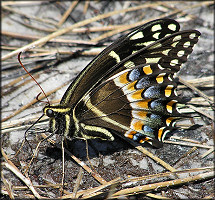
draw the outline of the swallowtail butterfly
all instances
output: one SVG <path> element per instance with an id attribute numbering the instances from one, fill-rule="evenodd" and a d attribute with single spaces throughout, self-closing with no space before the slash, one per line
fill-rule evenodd
<path id="1" fill-rule="evenodd" d="M 44 107 L 43 111 L 50 119 L 50 132 L 60 134 L 67 138 L 79 137 L 87 139 L 99 138 L 103 140 L 114 140 L 114 133 L 117 133 L 140 143 L 148 142 L 156 147 L 162 146 L 162 142 L 167 132 L 171 131 L 174 127 L 175 121 L 183 117 L 185 117 L 177 111 L 177 104 L 180 100 L 175 91 L 177 84 L 173 77 L 180 69 L 181 65 L 187 61 L 187 56 L 192 53 L 193 46 L 197 43 L 200 32 L 192 30 L 179 31 L 180 27 L 176 21 L 171 19 L 157 19 L 137 28 L 128 34 L 122 37 L 102 51 L 97 57 L 93 59 L 71 84 L 63 96 L 60 104 L 55 106 L 49 105 Z"/>

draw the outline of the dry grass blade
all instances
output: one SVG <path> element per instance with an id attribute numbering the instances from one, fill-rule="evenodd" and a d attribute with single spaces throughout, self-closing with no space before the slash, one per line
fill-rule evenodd
<path id="1" fill-rule="evenodd" d="M 8 196 L 9 194 L 10 199 L 15 199 L 14 196 L 11 186 L 12 184 L 4 178 L 4 174 L 2 172 L 1 175 L 1 179 L 5 187 L 5 191 L 6 189 Z"/>
<path id="2" fill-rule="evenodd" d="M 212 146 L 211 149 L 210 149 L 200 156 L 202 158 L 206 157 L 207 156 L 215 150 L 214 146 L 213 148 Z"/>
<path id="3" fill-rule="evenodd" d="M 26 178 L 19 170 L 8 163 L 4 162 L 3 164 L 2 162 L 2 166 L 4 166 L 12 172 L 25 183 L 32 192 L 36 198 L 41 199 L 43 198 L 38 194 L 30 180 L 31 179 Z"/>
<path id="4" fill-rule="evenodd" d="M 170 200 L 171 198 L 166 197 L 158 195 L 151 193 L 146 194 L 147 197 L 150 197 L 154 199 L 165 199 Z"/>
<path id="5" fill-rule="evenodd" d="M 31 16 L 33 15 L 28 15 L 17 10 L 11 8 L 5 5 L 5 7 L 3 4 L 2 8 L 6 10 L 20 15 L 26 17 L 26 18 L 35 20 L 49 24 L 55 25 L 55 23 L 53 23 L 53 22 L 49 20 L 43 19 L 36 17 Z"/>
<path id="6" fill-rule="evenodd" d="M 73 1 L 67 10 L 64 14 L 61 19 L 57 25 L 58 26 L 60 27 L 66 20 L 67 18 L 78 3 L 80 1 L 78 0 L 74 1 Z"/>
<path id="7" fill-rule="evenodd" d="M 156 156 L 150 152 L 146 150 L 146 149 L 141 146 L 136 146 L 134 147 L 143 153 L 147 156 L 149 157 L 161 165 L 167 169 L 172 172 L 176 171 L 176 169 L 171 166 L 167 163 L 165 162 L 161 159 Z"/>
<path id="8" fill-rule="evenodd" d="M 34 99 L 29 103 L 23 106 L 18 110 L 13 113 L 7 117 L 3 118 L 2 121 L 3 122 L 15 116 L 21 112 L 34 104 L 38 102 L 38 101 L 36 98 Z M 48 96 L 55 92 L 66 85 L 69 85 L 67 84 L 71 81 L 67 82 L 60 86 L 46 93 L 47 97 Z M 40 100 L 44 99 L 46 97 L 42 94 L 40 97 Z"/>
<path id="9" fill-rule="evenodd" d="M 167 140 L 165 141 L 164 142 L 164 143 L 175 144 L 186 146 L 198 147 L 210 149 L 212 148 L 212 146 L 197 144 L 189 143 L 179 142 L 171 141 Z"/>
<path id="10" fill-rule="evenodd" d="M 117 184 L 120 180 L 122 178 L 117 178 L 115 179 L 114 179 L 108 182 L 104 183 L 101 185 L 97 187 L 88 189 L 83 191 L 78 191 L 76 197 L 77 198 L 83 197 L 84 198 L 89 198 L 97 196 L 99 194 L 104 193 L 99 191 L 102 190 L 111 186 L 112 185 Z M 73 198 L 73 194 L 69 194 L 71 195 L 66 195 L 61 198 L 64 199 Z"/>
<path id="11" fill-rule="evenodd" d="M 214 121 L 214 116 L 210 115 L 202 110 L 203 109 L 196 108 L 196 107 L 192 105 L 188 105 L 190 108 L 201 114 Z M 211 100 L 211 102 L 212 102 L 212 101 Z"/>
<path id="12" fill-rule="evenodd" d="M 86 14 L 87 10 L 89 6 L 90 1 L 88 0 L 86 0 L 85 3 L 83 11 L 83 14 Z"/>
<path id="13" fill-rule="evenodd" d="M 119 10 L 118 10 L 100 15 L 97 16 L 92 18 L 81 21 L 66 28 L 61 29 L 40 39 L 26 45 L 11 52 L 4 56 L 3 56 L 1 60 L 3 61 L 16 55 L 21 52 L 33 47 L 36 46 L 44 45 L 46 42 L 56 37 L 64 34 L 72 30 L 81 26 L 83 26 L 96 21 L 99 20 L 121 13 L 131 11 L 133 11 L 144 8 L 147 6 L 145 5 L 141 5 L 139 6 L 133 7 L 125 9 Z M 155 4 L 150 4 L 150 6 L 153 6 Z"/>
<path id="14" fill-rule="evenodd" d="M 214 177 L 214 172 L 208 172 L 188 177 L 180 179 L 176 179 L 174 180 L 161 182 L 150 184 L 145 185 L 143 186 L 139 186 L 127 189 L 124 189 L 117 192 L 113 194 L 111 198 L 115 198 L 129 195 L 142 193 L 143 192 L 145 191 L 158 190 L 158 189 L 167 187 L 174 186 L 191 182 L 192 181 L 202 180 L 212 178 Z"/>
<path id="15" fill-rule="evenodd" d="M 201 86 L 208 87 L 212 87 L 214 84 L 214 76 L 208 76 L 206 77 L 198 78 L 190 80 L 186 80 L 187 83 L 191 84 L 196 87 Z M 185 85 L 179 85 L 178 87 L 179 89 L 188 87 Z"/>
<path id="16" fill-rule="evenodd" d="M 211 199 L 209 200 L 214 199 L 215 195 L 214 197 L 214 194 L 210 195 L 209 195 L 201 199 Z"/>
<path id="17" fill-rule="evenodd" d="M 4 90 L 11 87 L 12 86 L 13 86 L 18 83 L 24 79 L 29 78 L 29 76 L 30 75 L 27 74 L 23 75 L 17 78 L 5 85 L 4 85 L 2 89 L 4 89 Z M 27 84 L 32 81 L 32 79 L 28 79 L 30 80 L 27 80 L 22 83 L 21 83 L 15 87 L 17 87 L 17 88 Z M 10 89 L 5 92 L 3 92 L 3 95 L 5 95 L 11 92 L 14 88 Z M 36 74 L 34 77 L 37 79 L 38 77 L 39 79 L 39 74 Z"/>
<path id="18" fill-rule="evenodd" d="M 140 145 L 131 140 L 128 139 L 119 134 L 116 134 L 120 137 L 125 140 L 132 145 L 138 150 L 155 161 L 164 167 L 168 170 L 172 172 L 176 171 L 176 169 L 175 169 L 167 163 L 165 162 L 164 161 L 153 154 Z"/>
<path id="19" fill-rule="evenodd" d="M 76 196 L 78 189 L 80 185 L 80 183 L 83 177 L 83 168 L 80 168 L 77 178 L 76 182 L 74 186 L 73 193 L 73 198 L 76 198 Z"/>
<path id="20" fill-rule="evenodd" d="M 214 103 L 213 99 L 209 98 L 209 97 L 199 90 L 194 86 L 189 83 L 181 78 L 182 77 L 178 77 L 180 82 L 182 83 L 191 89 L 199 94 L 199 95 L 212 104 L 214 104 Z"/>
<path id="21" fill-rule="evenodd" d="M 71 44 L 75 44 L 90 45 L 96 45 L 97 43 L 95 42 L 79 40 L 72 40 L 60 38 L 56 39 L 52 39 L 48 41 L 52 42 L 61 43 Z M 5 31 L 2 31 L 2 35 L 4 35 L 15 38 L 28 39 L 33 40 L 37 40 L 41 38 L 40 36 L 32 35 L 25 35 L 17 33 Z M 34 51 L 36 51 L 35 47 L 33 50 Z M 56 48 L 55 51 L 56 53 Z M 47 49 L 46 51 L 48 51 Z"/>
<path id="22" fill-rule="evenodd" d="M 179 178 L 180 174 L 186 173 L 190 173 L 189 174 L 193 172 L 207 171 L 211 171 L 214 170 L 214 166 L 209 166 L 211 167 L 196 168 L 180 170 L 177 170 L 173 172 L 166 172 L 160 173 L 149 175 L 144 176 L 135 178 L 130 178 L 120 181 L 121 185 L 122 183 L 131 182 L 135 182 L 145 180 L 150 180 L 163 177 L 172 177 L 176 175 L 177 175 Z"/>
<path id="23" fill-rule="evenodd" d="M 9 6 L 13 5 L 11 6 L 20 5 L 20 6 L 27 5 L 31 5 L 40 4 L 44 2 L 45 1 L 15 1 L 17 2 L 11 1 L 4 1 L 3 3 L 2 1 L 2 6 L 7 6 L 11 5 Z"/>
<path id="24" fill-rule="evenodd" d="M 189 103 L 192 104 L 198 104 L 199 105 L 206 106 L 211 105 L 206 101 L 205 100 L 205 99 L 201 97 L 195 97 L 191 99 Z M 208 97 L 212 99 L 214 97 L 210 96 Z"/>

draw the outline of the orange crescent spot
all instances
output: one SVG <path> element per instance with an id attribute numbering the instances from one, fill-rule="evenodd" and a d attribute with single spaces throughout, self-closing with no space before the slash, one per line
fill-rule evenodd
<path id="1" fill-rule="evenodd" d="M 144 125 L 142 121 L 136 121 L 138 122 L 134 122 L 133 125 L 133 129 L 134 129 L 138 131 L 142 131 L 142 126 Z"/>
<path id="2" fill-rule="evenodd" d="M 172 113 L 172 106 L 167 104 L 166 107 L 167 111 L 171 113 Z"/>
<path id="3" fill-rule="evenodd" d="M 139 141 L 140 143 L 144 143 L 145 141 L 149 141 L 151 139 L 147 137 L 144 138 Z"/>
<path id="4" fill-rule="evenodd" d="M 148 103 L 152 100 L 150 99 L 146 99 L 148 100 L 141 101 L 137 103 L 138 107 L 146 109 L 150 108 L 148 106 Z"/>
<path id="5" fill-rule="evenodd" d="M 130 134 L 125 137 L 128 137 L 126 138 L 133 139 L 133 135 Z"/>
<path id="6" fill-rule="evenodd" d="M 145 141 L 146 140 L 142 139 L 138 142 L 140 143 L 144 143 Z"/>
<path id="7" fill-rule="evenodd" d="M 139 111 L 138 113 L 137 111 L 137 114 L 141 119 L 145 119 L 147 115 L 147 112 L 143 111 Z"/>
<path id="8" fill-rule="evenodd" d="M 130 90 L 135 90 L 134 85 L 136 84 L 137 80 L 127 85 L 127 89 Z"/>
<path id="9" fill-rule="evenodd" d="M 139 90 L 133 93 L 131 97 L 136 100 L 141 100 L 142 98 L 142 93 L 143 89 L 141 90 Z"/>
<path id="10" fill-rule="evenodd" d="M 125 136 L 131 139 L 133 139 L 133 135 L 134 135 L 138 132 L 134 131 L 129 130 L 129 132 L 128 130 L 125 134 Z"/>
<path id="11" fill-rule="evenodd" d="M 124 84 L 128 83 L 127 76 L 128 72 L 125 73 L 123 73 L 120 77 L 119 75 L 119 79 L 120 83 Z"/>

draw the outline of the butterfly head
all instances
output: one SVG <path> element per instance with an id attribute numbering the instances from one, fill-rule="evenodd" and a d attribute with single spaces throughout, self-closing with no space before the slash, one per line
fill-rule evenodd
<path id="1" fill-rule="evenodd" d="M 44 107 L 43 111 L 46 116 L 49 117 L 50 121 L 50 132 L 54 133 L 54 132 L 58 134 L 63 135 L 66 137 L 70 132 L 71 134 L 71 130 L 70 130 L 73 126 L 72 127 L 73 122 L 71 120 L 71 108 L 59 106 L 53 106 L 49 105 Z"/>

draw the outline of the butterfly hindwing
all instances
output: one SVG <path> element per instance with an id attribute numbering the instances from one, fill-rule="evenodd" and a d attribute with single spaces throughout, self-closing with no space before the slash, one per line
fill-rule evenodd
<path id="1" fill-rule="evenodd" d="M 180 114 L 176 109 L 176 105 L 178 97 L 174 91 L 176 84 L 172 78 L 171 70 L 163 68 L 158 64 L 155 63 L 151 64 L 143 64 L 131 69 L 123 70 L 106 81 L 91 93 L 83 99 L 81 106 L 85 111 L 78 116 L 81 120 L 80 123 L 98 127 L 105 127 L 109 130 L 114 130 L 122 134 L 131 139 L 133 139 L 143 143 L 146 140 L 150 141 L 161 140 L 164 133 L 163 129 L 171 129 L 173 121 L 179 118 Z M 149 76 L 148 72 L 149 70 L 153 71 Z"/>

